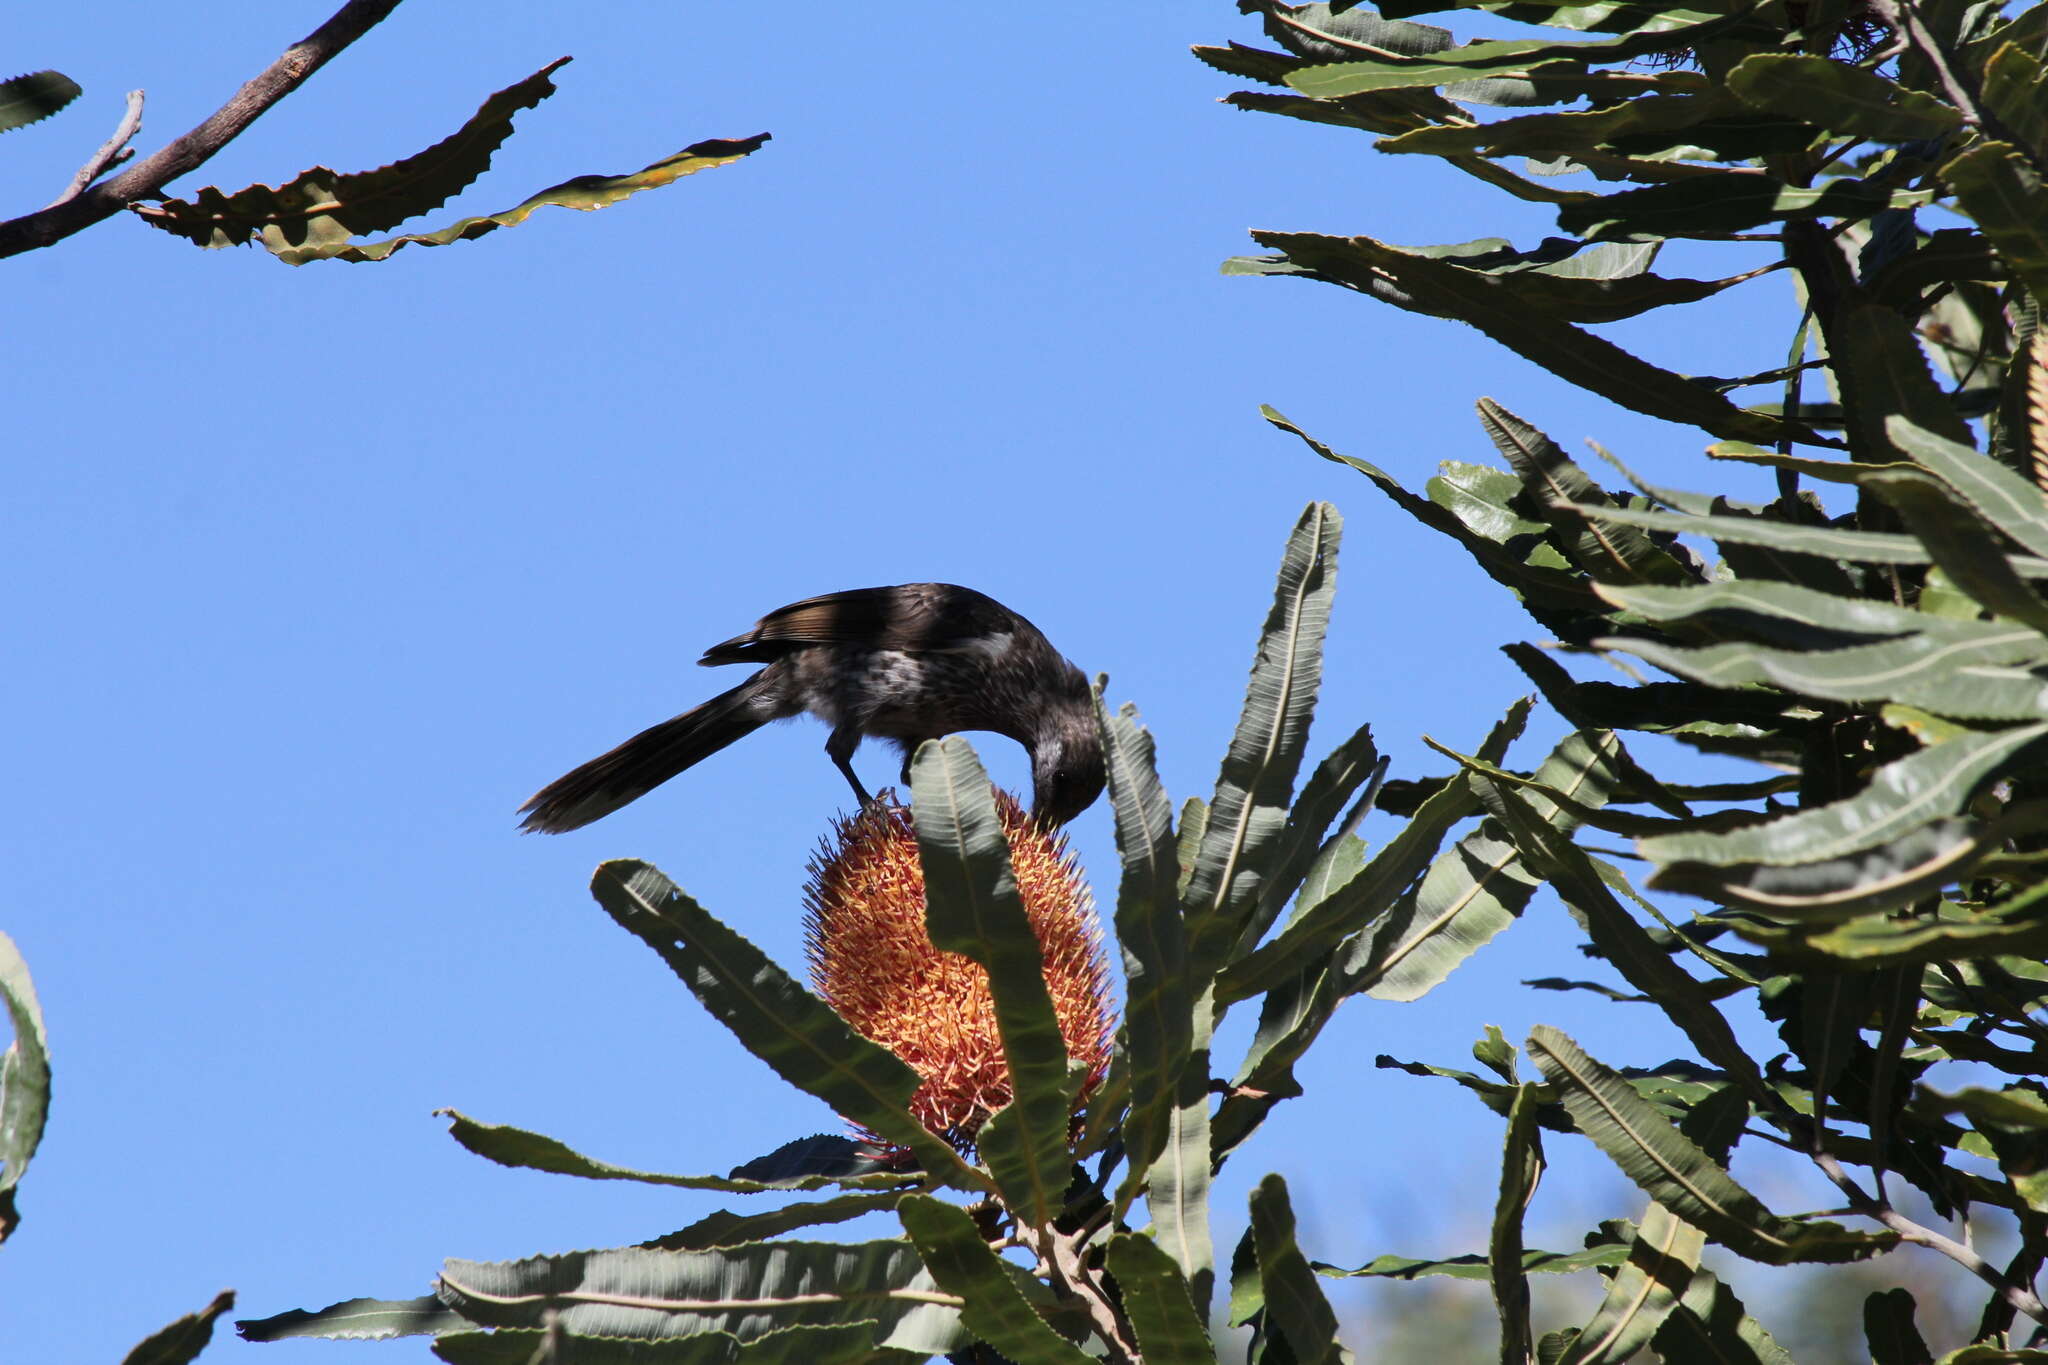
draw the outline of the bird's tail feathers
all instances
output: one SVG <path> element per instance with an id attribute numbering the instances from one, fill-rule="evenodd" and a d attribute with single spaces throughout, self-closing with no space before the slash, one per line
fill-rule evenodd
<path id="1" fill-rule="evenodd" d="M 520 808 L 524 832 L 560 833 L 579 828 L 626 805 L 782 714 L 759 686 L 762 675 L 758 675 L 682 714 L 657 724 L 547 785 Z"/>

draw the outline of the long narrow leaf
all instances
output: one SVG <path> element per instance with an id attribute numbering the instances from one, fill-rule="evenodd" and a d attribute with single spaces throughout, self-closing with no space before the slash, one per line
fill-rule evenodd
<path id="1" fill-rule="evenodd" d="M 1304 784 L 1289 813 L 1272 871 L 1240 936 L 1239 952 L 1249 952 L 1271 927 L 1288 901 L 1300 888 L 1304 877 L 1323 849 L 1323 836 L 1355 793 L 1365 784 L 1382 762 L 1367 724 L 1324 758 Z"/>
<path id="2" fill-rule="evenodd" d="M 1179 871 L 1170 804 L 1156 772 L 1152 736 L 1139 723 L 1134 709 L 1127 706 L 1114 716 L 1102 712 L 1100 723 L 1122 872 L 1115 921 L 1126 981 L 1123 1052 L 1132 1096 L 1121 1127 L 1129 1171 L 1117 1197 L 1118 1209 L 1127 1209 L 1166 1143 L 1171 1110 L 1177 1102 L 1178 1079 L 1186 1065 L 1191 1044 L 1185 934 L 1178 894 Z"/>
<path id="3" fill-rule="evenodd" d="M 894 1190 L 845 1194 L 821 1200 L 796 1202 L 779 1209 L 739 1216 L 721 1209 L 677 1231 L 641 1244 L 651 1248 L 674 1251 L 702 1250 L 765 1241 L 793 1230 L 840 1223 L 865 1214 L 895 1208 L 902 1195 Z"/>
<path id="4" fill-rule="evenodd" d="M 1017 891 L 1006 838 L 986 772 L 965 738 L 951 737 L 921 745 L 912 761 L 913 814 L 927 893 L 927 923 L 934 946 L 964 955 L 986 968 L 1014 1098 L 979 1135 L 979 1147 L 1012 1212 L 1033 1225 L 1045 1226 L 1058 1210 L 1071 1163 L 1067 1142 L 1070 1108 L 1067 1084 L 1068 1053 L 1045 979 L 1041 949 Z"/>
<path id="5" fill-rule="evenodd" d="M 254 1342 L 268 1342 L 299 1338 L 322 1338 L 360 1340 L 381 1340 L 408 1335 L 433 1335 L 470 1326 L 468 1321 L 431 1295 L 404 1301 L 389 1301 L 366 1298 L 349 1299 L 318 1310 L 295 1310 L 258 1320 L 240 1320 L 235 1325 L 240 1338 Z"/>
<path id="6" fill-rule="evenodd" d="M 1337 1365 L 1343 1354 L 1335 1315 L 1295 1241 L 1295 1219 L 1285 1182 L 1277 1175 L 1267 1175 L 1251 1193 L 1251 1221 L 1267 1312 L 1290 1348 L 1291 1357 L 1303 1365 Z"/>
<path id="7" fill-rule="evenodd" d="M 971 1332 L 1017 1365 L 1088 1365 L 1090 1358 L 1051 1329 L 1025 1298 L 1001 1259 L 992 1251 L 968 1214 L 957 1206 L 925 1196 L 904 1196 L 897 1212 L 937 1285 L 962 1299 L 961 1322 Z"/>
<path id="8" fill-rule="evenodd" d="M 1965 445 L 1925 429 L 1898 415 L 1887 419 L 1886 430 L 1891 441 L 1955 490 L 1974 510 L 2033 554 L 2048 556 L 2048 502 L 2037 487 L 1996 460 Z"/>
<path id="9" fill-rule="evenodd" d="M 1334 507 L 1319 503 L 1309 505 L 1296 525 L 1284 553 L 1273 604 L 1262 629 L 1240 720 L 1221 767 L 1203 841 L 1195 860 L 1185 898 L 1191 942 L 1191 976 L 1196 987 L 1206 983 L 1238 940 L 1244 917 L 1256 900 L 1277 858 L 1320 681 L 1322 647 L 1333 599 L 1342 522 Z"/>
<path id="10" fill-rule="evenodd" d="M 908 1148 L 935 1179 L 960 1188 L 987 1190 L 988 1181 L 908 1113 L 907 1105 L 919 1083 L 917 1074 L 885 1050 L 857 1034 L 823 1003 L 803 989 L 760 950 L 705 911 L 658 870 L 642 862 L 623 860 L 601 864 L 592 881 L 592 893 L 614 920 L 653 949 L 742 1044 L 793 1085 L 825 1101 L 841 1115 L 885 1139 Z"/>
<path id="11" fill-rule="evenodd" d="M 1909 831 L 1959 812 L 1978 788 L 2008 768 L 2048 732 L 2048 723 L 1994 732 L 1971 732 L 1883 765 L 1857 795 L 1741 829 L 1720 833 L 1683 833 L 1640 840 L 1638 850 L 1653 863 L 1698 862 L 1719 866 L 1744 863 L 1788 865 L 1841 857 L 1899 839 Z"/>
<path id="12" fill-rule="evenodd" d="M 1138 1234 L 1120 1233 L 1110 1238 L 1106 1251 L 1106 1266 L 1115 1279 L 1147 1365 L 1211 1365 L 1218 1357 L 1202 1320 L 1196 1314 L 1189 1287 L 1175 1264 L 1153 1241 Z"/>
<path id="13" fill-rule="evenodd" d="M 1192 1051 L 1180 1074 L 1163 1150 L 1148 1171 L 1146 1197 L 1157 1242 L 1173 1260 L 1188 1284 L 1198 1313 L 1207 1318 L 1215 1280 L 1215 1258 L 1209 1216 L 1212 1157 L 1212 1134 L 1209 1055 L 1214 1026 L 1214 990 L 1204 990 L 1193 999 L 1190 1010 Z"/>
<path id="14" fill-rule="evenodd" d="M 731 1332 L 744 1340 L 786 1326 L 880 1321 L 883 1345 L 925 1344 L 947 1351 L 959 1343 L 958 1314 L 963 1300 L 933 1284 L 914 1246 L 906 1240 L 845 1243 L 783 1241 L 692 1252 L 627 1249 L 571 1252 L 492 1264 L 451 1258 L 444 1266 L 436 1288 L 441 1300 L 479 1326 L 523 1328 L 545 1327 L 552 1316 L 566 1332 L 587 1336 L 682 1337 L 710 1331 Z"/>
<path id="15" fill-rule="evenodd" d="M 1670 1211 L 1738 1254 L 1768 1263 L 1859 1260 L 1886 1249 L 1897 1241 L 1893 1233 L 1857 1233 L 1830 1223 L 1780 1220 L 1619 1076 L 1590 1057 L 1570 1038 L 1550 1026 L 1537 1026 L 1527 1044 L 1532 1059 L 1559 1090 L 1574 1121 L 1633 1182 Z"/>
<path id="16" fill-rule="evenodd" d="M 155 1333 L 132 1349 L 124 1359 L 122 1365 L 189 1365 L 211 1341 L 215 1322 L 235 1305 L 235 1293 L 223 1290 L 202 1310 L 184 1316 Z"/>
<path id="17" fill-rule="evenodd" d="M 633 1170 L 586 1157 L 551 1137 L 507 1125 L 485 1124 L 453 1110 L 437 1110 L 437 1115 L 450 1119 L 450 1136 L 466 1149 L 501 1165 L 597 1180 L 621 1180 L 675 1187 L 737 1193 L 810 1190 L 845 1185 L 868 1187 L 902 1184 L 906 1177 L 897 1171 L 845 1176 L 808 1175 L 781 1180 L 674 1175 Z"/>
<path id="18" fill-rule="evenodd" d="M 1564 1365 L 1604 1365 L 1629 1359 L 1656 1335 L 1696 1271 L 1706 1239 L 1701 1232 L 1652 1201 L 1630 1245 L 1628 1258 L 1610 1279 L 1604 1299 L 1563 1357 Z"/>
<path id="19" fill-rule="evenodd" d="M 1366 990 L 1376 998 L 1410 1000 L 1425 994 L 1521 915 L 1539 882 L 1521 863 L 1515 844 L 1500 837 L 1498 831 L 1483 825 L 1436 859 L 1419 885 L 1345 962 L 1348 990 Z M 1591 741 L 1575 732 L 1538 767 L 1533 779 L 1585 808 L 1603 806 L 1620 781 L 1611 740 Z M 1535 795 L 1542 817 L 1568 832 L 1580 822 L 1572 811 Z"/>
<path id="20" fill-rule="evenodd" d="M 1524 1265 L 1523 1219 L 1544 1167 L 1539 1130 L 1535 1122 L 1538 1106 L 1536 1085 L 1520 1085 L 1509 1115 L 1500 1182 L 1489 1241 L 1489 1257 L 1493 1295 L 1501 1324 L 1500 1365 L 1522 1365 L 1531 1353 L 1530 1292 Z"/>

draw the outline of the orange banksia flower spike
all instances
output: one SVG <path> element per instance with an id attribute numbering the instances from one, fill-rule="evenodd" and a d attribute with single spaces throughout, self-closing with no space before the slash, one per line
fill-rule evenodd
<path id="1" fill-rule="evenodd" d="M 986 1118 L 1009 1103 L 1012 1091 L 986 972 L 970 958 L 935 948 L 926 930 L 923 876 L 910 812 L 900 805 L 877 803 L 837 825 L 814 858 L 806 896 L 807 951 L 813 987 L 857 1032 L 893 1052 L 923 1079 L 909 1107 L 926 1128 L 966 1152 Z M 1089 1068 L 1084 1097 L 1099 1084 L 1108 1066 L 1114 1025 L 1100 930 L 1090 895 L 1062 838 L 1031 819 L 1009 793 L 995 793 L 1021 901 L 1041 947 L 1047 984 L 1068 1054 Z"/>

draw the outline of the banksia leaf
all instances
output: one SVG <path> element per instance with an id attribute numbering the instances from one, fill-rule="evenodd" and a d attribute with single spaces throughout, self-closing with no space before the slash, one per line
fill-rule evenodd
<path id="1" fill-rule="evenodd" d="M 0 82 L 0 133 L 34 123 L 62 109 L 82 92 L 75 81 L 55 70 L 45 70 L 14 77 Z"/>
<path id="2" fill-rule="evenodd" d="M 814 860 L 807 892 L 807 945 L 813 988 L 854 1030 L 895 1054 L 922 1078 L 909 1110 L 925 1127 L 962 1151 L 970 1149 L 987 1118 L 1010 1103 L 1013 1090 L 986 970 L 967 956 L 935 948 L 927 931 L 924 882 L 916 833 L 907 809 L 877 804 L 840 823 Z M 1018 892 L 1043 957 L 1045 981 L 1069 1056 L 1087 1070 L 1080 1096 L 1091 1092 L 1107 1071 L 1113 1026 L 1101 937 L 1090 896 L 1062 839 L 1033 822 L 1007 792 L 996 796 Z"/>
<path id="3" fill-rule="evenodd" d="M 209 248 L 243 245 L 259 235 L 272 252 L 339 234 L 344 238 L 385 229 L 441 206 L 487 171 L 495 151 L 511 134 L 514 114 L 534 107 L 557 90 L 549 76 L 570 59 L 565 57 L 489 97 L 467 123 L 455 133 L 412 157 L 366 172 L 342 173 L 315 166 L 282 186 L 254 185 L 226 195 L 214 187 L 203 188 L 190 201 L 170 200 L 135 210 L 146 222 Z"/>

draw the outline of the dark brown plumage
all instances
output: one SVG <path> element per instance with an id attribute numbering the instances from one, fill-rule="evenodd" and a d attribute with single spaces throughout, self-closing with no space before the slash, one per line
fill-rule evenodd
<path id="1" fill-rule="evenodd" d="M 766 665 L 740 685 L 644 732 L 546 786 L 522 807 L 524 830 L 557 833 L 578 828 L 616 810 L 770 721 L 809 712 L 833 727 L 825 749 L 864 805 L 871 799 L 851 767 L 850 757 L 866 735 L 892 740 L 904 753 L 903 781 L 918 743 L 958 731 L 989 730 L 1022 743 L 1032 756 L 1035 814 L 1050 824 L 1065 824 L 1097 799 L 1105 780 L 1093 696 L 1085 678 L 1030 622 L 980 592 L 950 584 L 920 583 L 852 590 L 807 599 L 773 611 L 747 632 L 709 648 L 699 662 L 704 665 L 750 662 Z"/>

